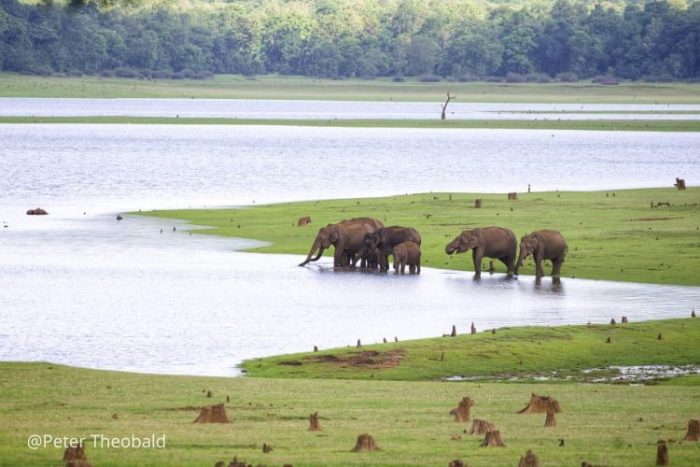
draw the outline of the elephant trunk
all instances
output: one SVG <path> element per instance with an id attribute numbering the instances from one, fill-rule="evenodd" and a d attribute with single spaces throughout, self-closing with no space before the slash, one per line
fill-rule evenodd
<path id="1" fill-rule="evenodd" d="M 527 251 L 523 250 L 521 246 L 521 248 L 520 253 L 518 259 L 518 260 L 514 268 L 514 274 L 517 275 L 523 261 L 528 255 Z"/>
<path id="2" fill-rule="evenodd" d="M 318 240 L 315 240 L 306 258 L 303 262 L 298 265 L 300 266 L 304 266 L 310 262 L 319 260 L 322 255 L 324 250 L 323 246 L 320 245 Z M 313 258 L 312 257 L 316 250 L 318 250 L 318 254 Z"/>

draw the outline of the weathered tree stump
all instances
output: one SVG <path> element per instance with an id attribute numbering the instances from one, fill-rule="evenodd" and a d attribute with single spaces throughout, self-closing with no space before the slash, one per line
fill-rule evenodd
<path id="1" fill-rule="evenodd" d="M 388 342 L 386 338 L 384 336 L 383 341 L 383 343 L 386 344 Z"/>
<path id="2" fill-rule="evenodd" d="M 318 352 L 319 350 L 317 346 L 315 345 L 314 344 L 313 351 L 314 352 Z"/>
<path id="3" fill-rule="evenodd" d="M 492 334 L 496 334 L 496 328 L 493 328 L 491 332 Z"/>
<path id="4" fill-rule="evenodd" d="M 471 427 L 468 434 L 473 435 L 485 435 L 487 432 L 495 430 L 495 426 L 491 423 L 485 420 L 478 419 L 474 419 Z"/>
<path id="5" fill-rule="evenodd" d="M 528 449 L 525 455 L 521 457 L 517 467 L 540 467 L 540 463 L 539 459 L 532 451 Z"/>
<path id="6" fill-rule="evenodd" d="M 691 318 L 695 318 L 696 316 L 696 314 L 694 310 L 691 310 Z"/>
<path id="7" fill-rule="evenodd" d="M 621 321 L 623 323 L 628 323 L 628 318 L 626 316 L 622 316 Z"/>
<path id="8" fill-rule="evenodd" d="M 556 423 L 555 412 L 548 410 L 544 426 L 547 427 L 552 427 L 556 426 Z"/>
<path id="9" fill-rule="evenodd" d="M 667 443 L 663 440 L 659 440 L 657 443 L 657 447 L 656 466 L 669 466 L 669 457 Z"/>
<path id="10" fill-rule="evenodd" d="M 230 423 L 223 403 L 215 405 L 202 407 L 199 416 L 195 419 L 193 423 Z"/>
<path id="11" fill-rule="evenodd" d="M 500 436 L 500 431 L 494 430 L 495 431 L 490 431 L 485 434 L 485 437 L 480 446 L 483 447 L 506 447 Z"/>
<path id="12" fill-rule="evenodd" d="M 610 323 L 610 325 L 616 325 L 616 322 L 614 318 L 611 318 Z"/>
<path id="13" fill-rule="evenodd" d="M 482 199 L 480 198 L 476 198 L 474 207 L 477 208 L 482 208 Z"/>
<path id="14" fill-rule="evenodd" d="M 470 408 L 475 404 L 474 400 L 473 400 L 468 397 L 464 397 L 459 403 L 457 408 L 450 410 L 449 414 L 454 416 L 455 422 L 461 423 L 466 422 L 470 420 Z"/>
<path id="15" fill-rule="evenodd" d="M 315 413 L 310 414 L 309 422 L 310 422 L 309 430 L 308 431 L 316 432 L 317 431 L 322 431 L 319 421 L 318 416 L 318 412 L 313 412 Z"/>
<path id="16" fill-rule="evenodd" d="M 518 199 L 517 192 L 512 192 L 508 193 L 508 200 L 516 200 Z"/>
<path id="17" fill-rule="evenodd" d="M 352 450 L 352 452 L 364 452 L 380 450 L 372 436 L 366 433 L 358 436 L 355 447 Z"/>
<path id="18" fill-rule="evenodd" d="M 612 341 L 611 337 L 607 337 L 606 342 L 608 344 L 610 344 Z"/>
<path id="19" fill-rule="evenodd" d="M 248 467 L 248 465 L 246 461 L 239 461 L 236 456 L 234 456 L 230 463 L 226 466 L 229 467 Z M 221 462 L 217 463 L 217 467 L 220 465 L 225 465 L 225 463 Z"/>
<path id="20" fill-rule="evenodd" d="M 452 329 L 450 336 L 452 337 L 456 337 L 457 335 L 456 326 L 454 325 L 453 324 Z"/>
<path id="21" fill-rule="evenodd" d="M 467 463 L 466 465 L 463 461 L 457 459 L 452 461 L 448 464 L 448 467 L 467 467 Z"/>
<path id="22" fill-rule="evenodd" d="M 48 213 L 47 211 L 39 207 L 34 209 L 30 209 L 25 213 L 28 215 L 48 215 Z"/>
<path id="23" fill-rule="evenodd" d="M 548 396 L 539 396 L 533 393 L 532 392 L 530 401 L 528 405 L 517 413 L 543 413 L 550 412 L 559 413 L 561 412 L 561 408 L 557 400 Z"/>
<path id="24" fill-rule="evenodd" d="M 311 223 L 311 219 L 310 216 L 302 216 L 304 217 L 300 217 L 297 222 L 297 226 L 305 226 Z"/>
<path id="25" fill-rule="evenodd" d="M 679 190 L 686 190 L 686 184 L 684 179 L 676 178 L 676 183 L 673 185 Z"/>
<path id="26" fill-rule="evenodd" d="M 270 445 L 266 443 L 263 443 L 262 450 L 263 453 L 270 453 L 273 449 L 274 448 Z"/>
<path id="27" fill-rule="evenodd" d="M 123 218 L 121 214 L 119 214 L 116 216 L 116 220 L 119 221 L 123 220 Z"/>
<path id="28" fill-rule="evenodd" d="M 658 340 L 662 340 L 662 333 L 659 333 L 657 337 Z"/>
<path id="29" fill-rule="evenodd" d="M 683 441 L 700 441 L 700 419 L 689 419 L 688 424 L 687 433 Z"/>
<path id="30" fill-rule="evenodd" d="M 206 394 L 207 399 L 208 398 L 211 398 L 212 397 L 212 393 L 209 389 Z"/>
<path id="31" fill-rule="evenodd" d="M 70 446 L 65 449 L 63 457 L 63 461 L 67 467 L 90 467 L 92 466 L 89 462 L 85 454 L 84 446 L 81 444 L 77 446 Z"/>
<path id="32" fill-rule="evenodd" d="M 471 324 L 471 334 L 476 334 L 477 331 L 475 326 L 473 321 Z"/>
<path id="33" fill-rule="evenodd" d="M 361 347 L 361 341 L 359 338 L 357 341 L 356 347 L 359 348 Z"/>

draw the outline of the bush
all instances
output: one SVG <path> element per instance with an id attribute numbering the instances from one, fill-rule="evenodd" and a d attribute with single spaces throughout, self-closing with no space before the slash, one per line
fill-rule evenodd
<path id="1" fill-rule="evenodd" d="M 550 76 L 546 74 L 542 73 L 531 73 L 526 76 L 527 82 L 534 83 L 551 83 L 552 80 Z"/>
<path id="2" fill-rule="evenodd" d="M 575 73 L 571 72 L 564 72 L 562 73 L 558 73 L 556 76 L 556 80 L 562 82 L 566 82 L 570 83 L 572 82 L 576 82 L 579 80 L 577 75 Z"/>
<path id="3" fill-rule="evenodd" d="M 456 77 L 458 78 L 455 79 L 459 82 L 471 82 L 478 81 L 478 77 L 475 75 L 468 73 Z"/>
<path id="4" fill-rule="evenodd" d="M 661 73 L 655 74 L 645 76 L 641 79 L 646 82 L 657 83 L 665 83 L 674 81 L 673 77 L 667 73 Z"/>
<path id="5" fill-rule="evenodd" d="M 175 72 L 171 74 L 171 79 L 176 80 L 180 80 L 185 79 L 185 76 L 183 72 Z"/>
<path id="6" fill-rule="evenodd" d="M 99 76 L 106 78 L 110 78 L 115 76 L 115 72 L 112 70 L 104 70 L 99 73 Z"/>
<path id="7" fill-rule="evenodd" d="M 508 83 L 524 83 L 527 81 L 527 77 L 524 75 L 517 73 L 512 72 L 508 72 L 506 75 L 505 80 Z"/>
<path id="8" fill-rule="evenodd" d="M 440 76 L 432 74 L 423 74 L 425 75 L 421 75 L 418 77 L 418 81 L 423 82 L 438 82 L 442 80 Z"/>
<path id="9" fill-rule="evenodd" d="M 404 82 L 405 80 L 406 79 L 402 76 L 399 75 L 395 76 L 392 79 L 393 82 Z"/>
<path id="10" fill-rule="evenodd" d="M 172 72 L 165 70 L 156 70 L 152 72 L 151 73 L 151 78 L 156 79 L 170 79 L 172 76 Z"/>
<path id="11" fill-rule="evenodd" d="M 132 69 L 128 68 L 120 67 L 121 68 L 116 68 L 114 71 L 115 76 L 122 78 L 136 78 L 138 75 L 136 71 Z"/>
<path id="12" fill-rule="evenodd" d="M 209 71 L 199 71 L 201 72 L 196 72 L 192 77 L 193 79 L 200 80 L 211 79 L 214 75 L 215 74 Z"/>

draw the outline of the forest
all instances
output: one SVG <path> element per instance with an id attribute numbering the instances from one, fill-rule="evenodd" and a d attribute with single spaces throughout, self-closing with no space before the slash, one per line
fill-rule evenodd
<path id="1" fill-rule="evenodd" d="M 0 67 L 2 71 L 41 75 L 94 75 L 157 79 L 207 78 L 214 74 L 241 74 L 250 76 L 271 73 L 340 79 L 354 77 L 391 77 L 398 82 L 410 76 L 423 81 L 452 80 L 502 80 L 513 82 L 573 81 L 601 77 L 650 81 L 697 80 L 700 76 L 700 1 L 680 0 L 657 1 L 503 0 L 499 1 L 455 0 L 241 0 L 137 1 L 102 0 L 34 1 L 0 0 Z"/>

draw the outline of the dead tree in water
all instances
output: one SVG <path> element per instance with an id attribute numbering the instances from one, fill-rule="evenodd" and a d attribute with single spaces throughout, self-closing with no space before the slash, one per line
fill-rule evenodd
<path id="1" fill-rule="evenodd" d="M 450 101 L 456 97 L 457 96 L 451 96 L 449 90 L 447 93 L 447 98 L 444 104 L 443 104 L 441 116 L 441 120 L 446 120 L 446 109 Z"/>

